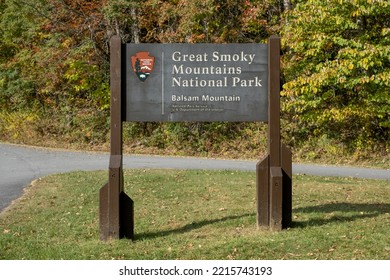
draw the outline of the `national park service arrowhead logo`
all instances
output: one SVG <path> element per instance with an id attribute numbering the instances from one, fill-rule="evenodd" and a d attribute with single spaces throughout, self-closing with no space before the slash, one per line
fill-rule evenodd
<path id="1" fill-rule="evenodd" d="M 137 52 L 136 55 L 131 57 L 132 66 L 134 71 L 140 80 L 144 82 L 148 77 L 151 73 L 154 67 L 154 64 L 155 58 L 149 55 L 149 52 Z"/>

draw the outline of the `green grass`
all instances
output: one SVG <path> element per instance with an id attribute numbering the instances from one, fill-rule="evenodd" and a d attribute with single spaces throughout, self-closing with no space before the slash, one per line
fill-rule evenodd
<path id="1" fill-rule="evenodd" d="M 219 171 L 137 170 L 125 170 L 125 191 L 135 201 L 135 240 L 115 240 L 108 242 L 98 241 L 98 190 L 107 181 L 107 172 L 79 172 L 49 176 L 40 180 L 26 190 L 25 195 L 0 215 L 0 259 L 386 259 L 390 259 L 390 182 L 385 180 L 374 180 L 297 176 L 293 177 L 293 227 L 281 232 L 261 231 L 256 229 L 255 173 L 251 172 Z"/>

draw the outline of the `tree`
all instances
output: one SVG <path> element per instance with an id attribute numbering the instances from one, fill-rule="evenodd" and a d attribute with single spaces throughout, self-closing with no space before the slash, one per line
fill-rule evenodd
<path id="1" fill-rule="evenodd" d="M 127 42 L 140 43 L 141 39 L 140 29 L 139 25 L 143 18 L 139 14 L 139 10 L 143 7 L 147 5 L 148 1 L 132 0 L 109 0 L 103 8 L 102 12 L 105 18 L 105 22 L 107 26 L 107 32 L 108 38 L 115 34 L 120 36 L 123 42 Z"/>
<path id="2" fill-rule="evenodd" d="M 29 107 L 36 103 L 36 90 L 33 78 L 30 76 L 33 65 L 31 58 L 35 50 L 34 46 L 41 38 L 39 32 L 39 24 L 35 16 L 35 12 L 30 9 L 30 5 L 36 5 L 41 11 L 45 10 L 41 6 L 41 1 L 26 1 L 26 5 L 20 3 L 15 1 L 3 0 L 0 5 L 1 6 L 0 19 L 0 76 L 0 108 L 4 110 L 16 110 L 26 106 Z"/>
<path id="3" fill-rule="evenodd" d="M 278 24 L 283 8 L 283 4 L 278 0 L 230 0 L 226 1 L 214 0 L 191 1 L 187 0 L 161 0 L 157 1 L 146 1 L 138 8 L 140 32 L 142 36 L 141 41 L 148 42 L 153 42 L 178 43 L 182 42 L 193 43 L 233 43 L 256 42 L 264 41 L 270 35 L 277 32 L 274 26 Z"/>
<path id="4" fill-rule="evenodd" d="M 390 5 L 388 1 L 378 0 L 360 1 L 326 0 L 311 0 L 307 1 L 299 1 L 294 9 L 286 13 L 282 35 L 284 48 L 283 65 L 286 82 L 283 91 L 286 117 L 295 123 L 292 134 L 302 141 L 312 138 L 326 137 L 350 145 L 350 149 L 362 149 L 374 146 L 381 142 L 385 151 L 390 149 L 389 137 L 390 133 L 390 48 L 389 44 L 390 22 Z"/>

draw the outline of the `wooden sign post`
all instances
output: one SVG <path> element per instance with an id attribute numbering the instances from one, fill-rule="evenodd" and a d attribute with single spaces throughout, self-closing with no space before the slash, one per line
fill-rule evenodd
<path id="1" fill-rule="evenodd" d="M 110 132 L 110 149 L 109 172 L 109 178 L 108 183 L 103 186 L 100 190 L 99 199 L 99 235 L 101 240 L 117 239 L 125 237 L 130 239 L 134 239 L 134 212 L 133 201 L 124 193 L 123 184 L 123 163 L 122 140 L 122 78 L 122 46 L 120 37 L 114 36 L 111 40 L 110 65 L 110 90 L 111 96 L 110 113 L 111 117 Z"/>
<path id="2" fill-rule="evenodd" d="M 285 145 L 281 143 L 280 126 L 280 90 L 281 86 L 280 81 L 280 38 L 273 36 L 269 39 L 268 60 L 269 77 L 268 100 L 268 154 L 256 165 L 257 181 L 257 223 L 258 227 L 269 228 L 273 230 L 280 230 L 287 227 L 291 224 L 292 214 L 292 156 L 290 151 Z"/>
<path id="3" fill-rule="evenodd" d="M 268 122 L 268 154 L 256 165 L 257 183 L 257 224 L 260 229 L 264 227 L 274 230 L 280 230 L 290 225 L 292 206 L 291 153 L 280 141 L 280 39 L 276 36 L 271 36 L 267 45 L 255 44 L 137 44 L 123 45 L 119 36 L 114 36 L 111 40 L 110 69 L 111 110 L 109 180 L 100 190 L 99 199 L 99 228 L 101 240 L 124 238 L 134 239 L 134 202 L 124 193 L 123 184 L 122 121 L 261 121 Z"/>

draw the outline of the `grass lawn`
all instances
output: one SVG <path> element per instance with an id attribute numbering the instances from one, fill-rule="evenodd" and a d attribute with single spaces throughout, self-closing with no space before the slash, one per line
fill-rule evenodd
<path id="1" fill-rule="evenodd" d="M 135 201 L 135 240 L 115 240 L 107 242 L 98 241 L 98 190 L 107 180 L 107 171 L 93 172 L 78 172 L 49 176 L 37 181 L 27 189 L 25 195 L 0 215 L 0 259 L 172 259 L 348 259 L 390 260 L 390 182 L 385 180 L 315 177 L 302 175 L 293 177 L 293 227 L 281 232 L 260 231 L 256 229 L 255 173 L 251 172 L 219 171 L 148 170 L 125 170 L 125 192 Z"/>

